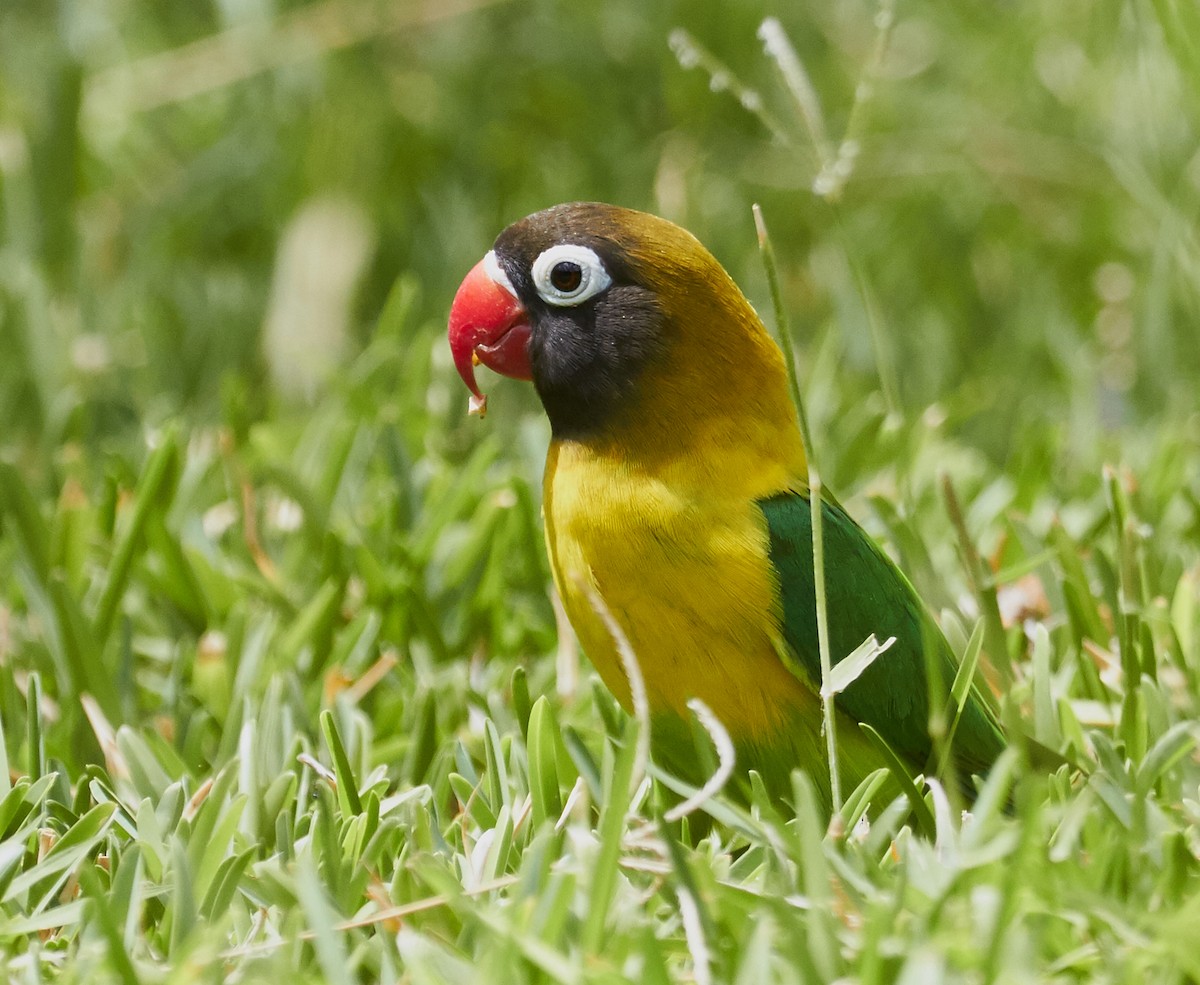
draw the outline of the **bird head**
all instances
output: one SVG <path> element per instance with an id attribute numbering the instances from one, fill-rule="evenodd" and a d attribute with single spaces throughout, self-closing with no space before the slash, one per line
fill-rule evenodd
<path id="1" fill-rule="evenodd" d="M 503 375 L 533 382 L 557 440 L 581 440 L 636 428 L 659 433 L 658 444 L 707 415 L 725 422 L 750 412 L 783 422 L 792 419 L 781 354 L 737 286 L 709 251 L 686 230 L 653 215 L 598 203 L 567 203 L 536 213 L 504 229 L 487 255 L 469 272 L 450 307 L 449 340 L 457 369 L 472 393 L 471 410 L 482 414 L 486 405 L 473 371 L 479 362 Z"/>

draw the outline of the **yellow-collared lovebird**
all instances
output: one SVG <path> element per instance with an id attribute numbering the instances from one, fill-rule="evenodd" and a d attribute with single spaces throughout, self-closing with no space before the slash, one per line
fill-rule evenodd
<path id="1" fill-rule="evenodd" d="M 507 376 L 533 381 L 553 433 L 544 475 L 545 536 L 555 582 L 573 627 L 606 685 L 629 710 L 632 692 L 612 635 L 593 603 L 597 595 L 628 639 L 644 677 L 656 756 L 677 769 L 696 759 L 687 700 L 699 697 L 730 732 L 742 770 L 757 769 L 773 790 L 786 793 L 791 769 L 805 768 L 828 797 L 829 781 L 819 690 L 821 680 L 805 450 L 789 395 L 783 356 L 747 300 L 720 264 L 690 233 L 659 217 L 602 204 L 572 202 L 536 213 L 508 227 L 461 285 L 450 310 L 449 341 L 458 370 L 472 392 L 472 409 L 485 407 L 473 373 L 477 361 Z M 858 724 L 867 723 L 916 771 L 925 771 L 931 757 L 926 667 L 937 667 L 945 694 L 956 670 L 952 651 L 908 581 L 866 533 L 837 504 L 823 503 L 822 521 L 830 647 L 835 664 L 873 635 L 896 642 L 836 697 L 838 750 L 843 785 L 850 789 L 883 761 Z M 979 693 L 972 692 L 962 711 L 954 745 L 956 767 L 964 774 L 985 773 L 1005 746 L 1004 736 Z"/>

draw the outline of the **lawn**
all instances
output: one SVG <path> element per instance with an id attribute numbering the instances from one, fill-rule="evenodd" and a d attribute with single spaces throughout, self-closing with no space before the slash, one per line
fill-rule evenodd
<path id="1" fill-rule="evenodd" d="M 1189 0 L 1041 4 L 616 2 L 250 0 L 156 5 L 97 0 L 84 4 L 8 4 L 0 16 L 0 960 L 11 982 L 517 982 L 1196 983 L 1200 973 L 1200 15 Z M 770 231 L 816 457 L 828 486 L 904 568 L 966 660 L 983 652 L 1009 727 L 1073 757 L 1087 773 L 1037 771 L 1013 744 L 968 812 L 935 780 L 890 805 L 859 788 L 832 825 L 798 770 L 788 804 L 719 793 L 680 817 L 678 782 L 638 755 L 639 724 L 604 691 L 555 607 L 541 535 L 540 476 L 549 430 L 528 387 L 490 377 L 488 419 L 471 418 L 444 339 L 446 310 L 459 280 L 510 220 L 566 199 L 600 199 L 655 211 L 690 227 L 721 259 L 771 325 L 774 310 L 750 206 L 760 203 Z"/>

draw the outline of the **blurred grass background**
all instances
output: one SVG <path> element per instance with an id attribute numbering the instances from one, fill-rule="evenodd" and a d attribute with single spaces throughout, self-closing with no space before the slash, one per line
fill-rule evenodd
<path id="1" fill-rule="evenodd" d="M 801 345 L 813 346 L 836 319 L 840 386 L 873 390 L 865 292 L 887 339 L 884 354 L 902 411 L 952 403 L 975 444 L 1003 462 L 1025 424 L 1053 415 L 1081 437 L 1189 404 L 1200 362 L 1195 324 L 1200 273 L 1195 228 L 1200 182 L 1196 57 L 1187 4 L 1055 5 L 1052 9 L 904 4 L 876 68 L 877 10 L 873 3 L 817 4 L 776 11 L 757 4 L 613 4 L 585 10 L 554 3 L 415 4 L 226 2 L 154 8 L 99 0 L 82 5 L 8 4 L 0 50 L 4 238 L 2 390 L 9 442 L 101 441 L 177 412 L 220 421 L 223 395 L 256 420 L 273 405 L 261 340 L 287 229 L 323 201 L 351 227 L 350 307 L 345 354 L 365 344 L 399 271 L 421 285 L 414 321 L 437 325 L 459 275 L 506 222 L 557 201 L 590 197 L 655 210 L 695 230 L 760 302 L 764 287 L 750 232 L 749 203 L 762 201 L 783 261 Z M 827 114 L 829 139 L 840 139 L 861 86 L 871 90 L 854 123 L 858 155 L 835 212 L 810 192 L 820 162 L 774 62 L 764 55 L 756 30 L 766 15 L 781 16 Z M 713 55 L 760 98 L 774 134 L 703 69 L 684 70 L 666 42 L 675 27 Z M 319 214 L 310 239 L 325 236 Z"/>
<path id="2" fill-rule="evenodd" d="M 1200 910 L 1200 768 L 1193 751 L 1200 692 L 1200 120 L 1200 14 L 1185 0 L 1036 4 L 519 3 L 223 0 L 188 5 L 89 0 L 0 7 L 0 801 L 0 940 L 12 975 L 134 982 L 178 973 L 334 981 L 765 980 L 1087 980 L 1184 982 L 1200 979 L 1188 932 Z M 488 421 L 471 420 L 444 345 L 445 312 L 458 281 L 510 220 L 570 198 L 645 207 L 684 224 L 710 246 L 764 313 L 770 310 L 749 207 L 762 202 L 780 264 L 823 473 L 857 516 L 897 554 L 961 651 L 994 600 L 1018 679 L 1007 701 L 1040 740 L 1100 763 L 1091 782 L 1040 784 L 1010 763 L 973 829 L 942 811 L 933 846 L 908 838 L 894 809 L 856 842 L 825 836 L 800 787 L 793 823 L 718 800 L 710 836 L 655 825 L 659 788 L 641 788 L 625 817 L 626 726 L 556 627 L 537 512 L 546 429 L 529 388 L 494 380 Z M 951 477 L 989 574 L 973 586 L 939 483 Z M 1008 781 L 1030 788 L 1015 819 L 999 810 Z M 330 932 L 338 916 L 368 924 Z"/>

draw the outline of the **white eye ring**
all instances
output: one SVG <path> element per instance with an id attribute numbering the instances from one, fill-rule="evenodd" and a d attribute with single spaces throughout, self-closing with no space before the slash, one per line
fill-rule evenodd
<path id="1" fill-rule="evenodd" d="M 551 305 L 562 307 L 575 306 L 603 291 L 613 282 L 597 254 L 588 247 L 572 244 L 560 244 L 549 248 L 539 255 L 532 265 L 531 276 L 534 286 L 542 300 Z M 580 274 L 579 283 L 569 290 L 563 290 L 553 284 L 552 277 L 556 268 L 563 263 L 576 266 Z"/>

